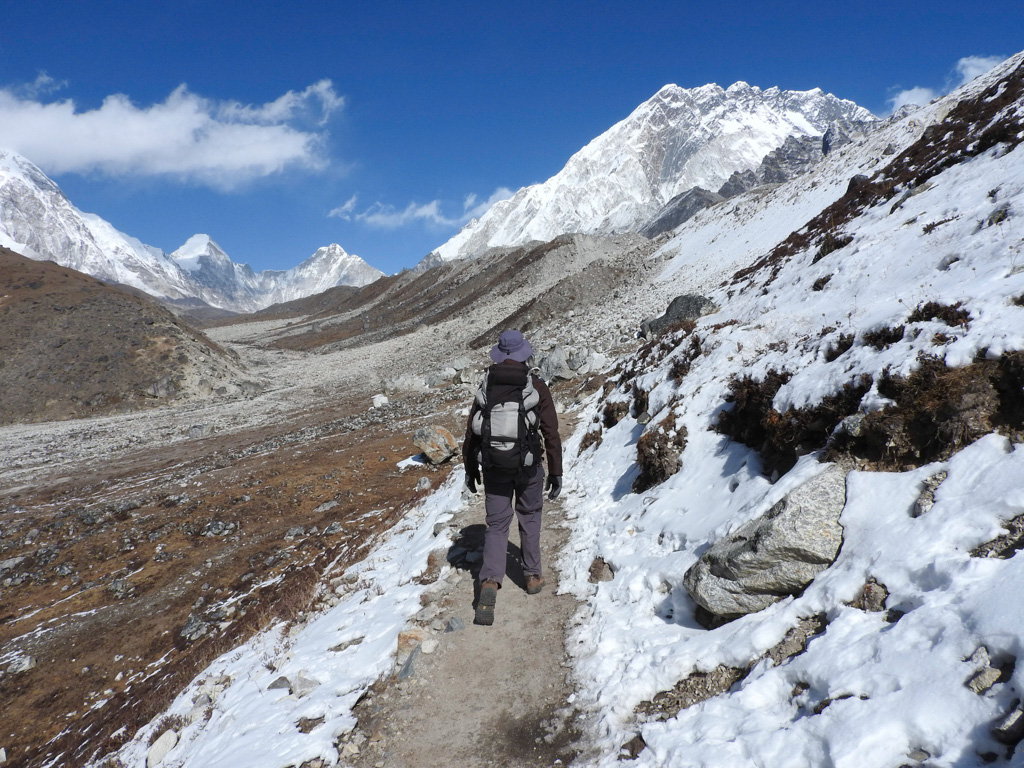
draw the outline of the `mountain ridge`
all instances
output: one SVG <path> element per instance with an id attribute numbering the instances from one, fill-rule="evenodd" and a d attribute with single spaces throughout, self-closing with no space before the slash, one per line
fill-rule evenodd
<path id="1" fill-rule="evenodd" d="M 173 304 L 196 299 L 212 307 L 237 312 L 251 312 L 281 301 L 306 296 L 336 285 L 362 286 L 385 274 L 336 244 L 326 245 L 293 269 L 255 272 L 246 264 L 235 263 L 208 235 L 195 235 L 171 255 L 120 231 L 100 216 L 78 210 L 51 179 L 28 159 L 0 149 L 0 244 L 35 260 L 48 260 L 110 282 L 125 284 Z"/>
<path id="2" fill-rule="evenodd" d="M 817 89 L 809 91 L 785 91 L 775 87 L 764 90 L 741 81 L 725 88 L 711 83 L 691 90 L 669 84 L 572 156 L 560 171 L 543 183 L 522 188 L 509 200 L 501 201 L 427 256 L 420 265 L 431 266 L 453 259 L 476 256 L 491 247 L 521 245 L 531 240 L 547 241 L 562 233 L 610 234 L 641 229 L 669 200 L 694 187 L 716 190 L 736 171 L 755 170 L 769 152 L 780 148 L 790 136 L 821 136 L 836 122 L 869 122 L 877 119 L 865 109 Z"/>

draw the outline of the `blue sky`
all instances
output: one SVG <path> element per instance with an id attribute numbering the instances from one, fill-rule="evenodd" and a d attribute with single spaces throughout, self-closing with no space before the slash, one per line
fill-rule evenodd
<path id="1" fill-rule="evenodd" d="M 686 87 L 743 80 L 764 88 L 823 89 L 883 115 L 906 93 L 921 99 L 947 91 L 982 62 L 1011 55 L 1024 46 L 1024 6 L 1017 0 L 828 3 L 778 2 L 378 2 L 77 2 L 38 0 L 6 5 L 0 51 L 0 147 L 21 152 L 56 180 L 78 208 L 101 215 L 122 231 L 170 252 L 195 233 L 208 233 L 234 259 L 258 269 L 291 267 L 333 241 L 389 273 L 413 265 L 491 200 L 554 175 L 571 155 L 669 82 Z"/>

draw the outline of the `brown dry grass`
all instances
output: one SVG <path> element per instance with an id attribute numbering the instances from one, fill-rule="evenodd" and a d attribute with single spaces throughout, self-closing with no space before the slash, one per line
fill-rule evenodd
<path id="1" fill-rule="evenodd" d="M 19 496 L 0 497 L 3 558 L 32 554 L 27 564 L 38 577 L 4 589 L 0 648 L 18 647 L 38 658 L 40 666 L 26 673 L 0 677 L 0 712 L 9 764 L 35 766 L 52 759 L 69 768 L 116 748 L 159 712 L 209 662 L 276 620 L 292 621 L 308 610 L 328 563 L 340 557 L 340 568 L 363 557 L 375 536 L 389 528 L 417 498 L 415 477 L 401 475 L 394 462 L 415 452 L 406 426 L 398 432 L 382 425 L 358 434 L 343 430 L 344 403 L 337 413 L 317 414 L 310 421 L 242 435 L 216 436 L 200 443 L 137 454 Z M 210 605 L 245 593 L 229 626 L 188 644 L 178 633 L 201 597 Z M 331 521 L 341 522 L 343 530 L 334 536 L 308 535 L 287 543 L 283 535 L 293 526 L 324 528 Z M 105 588 L 114 578 L 128 576 L 135 595 L 119 602 Z M 211 520 L 236 521 L 237 529 L 226 536 L 201 535 Z M 280 574 L 282 581 L 253 593 L 250 585 Z M 90 708 L 106 688 L 115 691 L 101 710 Z M 56 555 L 42 565 L 32 553 L 41 546 Z M 317 440 L 291 439 L 323 426 Z M 133 488 L 130 506 L 111 504 L 112 499 L 124 500 L 127 488 Z M 34 544 L 24 539 L 29 527 L 42 531 Z M 174 477 L 190 477 L 187 493 L 177 487 Z M 314 511 L 332 499 L 340 504 L 327 512 Z M 81 573 L 82 583 L 74 587 L 70 573 Z M 162 657 L 163 665 L 146 669 Z"/>

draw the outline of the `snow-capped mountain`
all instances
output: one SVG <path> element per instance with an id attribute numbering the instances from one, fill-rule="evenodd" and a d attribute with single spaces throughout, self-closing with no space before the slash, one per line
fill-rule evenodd
<path id="1" fill-rule="evenodd" d="M 158 298 L 174 301 L 197 299 L 216 308 L 247 313 L 280 302 L 308 296 L 339 285 L 360 287 L 376 280 L 384 274 L 336 244 L 321 248 L 310 258 L 288 271 L 267 270 L 256 273 L 248 265 L 236 263 L 207 235 L 195 235 L 170 255 L 123 233 L 98 216 L 77 210 L 54 182 L 28 160 L 16 154 L 0 151 L 0 245 L 37 260 L 49 260 L 107 281 L 131 286 Z"/>
<path id="2" fill-rule="evenodd" d="M 534 240 L 545 241 L 566 232 L 605 234 L 638 230 L 675 197 L 695 187 L 716 191 L 736 172 L 754 171 L 768 154 L 781 147 L 789 137 L 821 137 L 832 125 L 874 121 L 872 114 L 857 105 L 817 89 L 801 92 L 759 88 L 739 81 L 727 89 L 711 84 L 689 90 L 668 84 L 626 118 L 576 153 L 561 171 L 546 182 L 521 189 L 513 198 L 494 205 L 485 215 L 473 221 L 425 259 L 422 266 L 432 266 L 452 259 L 476 256 L 490 247 L 522 244 Z"/>

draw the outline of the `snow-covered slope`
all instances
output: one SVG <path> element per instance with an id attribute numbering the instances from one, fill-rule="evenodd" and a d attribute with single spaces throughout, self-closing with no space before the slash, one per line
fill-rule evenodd
<path id="1" fill-rule="evenodd" d="M 734 172 L 756 169 L 764 157 L 792 136 L 821 136 L 832 123 L 875 119 L 865 109 L 817 89 L 804 92 L 758 89 L 740 81 L 726 89 L 713 84 L 689 90 L 668 84 L 631 114 L 575 154 L 558 174 L 543 183 L 521 189 L 512 199 L 498 203 L 479 219 L 473 221 L 424 260 L 427 265 L 477 255 L 490 246 L 522 244 L 534 240 L 545 241 L 565 232 L 604 234 L 639 229 L 676 195 L 697 186 L 715 192 Z"/>
<path id="2" fill-rule="evenodd" d="M 645 745 L 632 766 L 975 766 L 1002 759 L 1009 751 L 990 731 L 1013 711 L 1024 690 L 1022 666 L 1024 616 L 1017 597 L 1024 589 L 1024 558 L 972 556 L 1024 512 L 1024 451 L 1020 444 L 1021 377 L 999 385 L 999 430 L 956 451 L 956 429 L 943 441 L 916 446 L 918 460 L 893 441 L 880 454 L 851 452 L 860 469 L 849 473 L 840 557 L 801 593 L 712 630 L 700 626 L 682 577 L 707 547 L 768 510 L 788 492 L 822 470 L 820 451 L 804 455 L 773 484 L 761 439 L 750 447 L 715 430 L 738 382 L 783 381 L 760 425 L 799 429 L 801 413 L 869 376 L 872 383 L 836 436 L 855 434 L 860 418 L 910 419 L 896 383 L 924 367 L 960 387 L 973 376 L 987 392 L 982 364 L 1015 372 L 1024 343 L 1024 147 L 1019 146 L 1024 112 L 1023 55 L 949 97 L 902 120 L 814 173 L 765 195 L 735 201 L 729 210 L 706 211 L 691 220 L 662 251 L 671 258 L 661 278 L 677 290 L 703 290 L 721 310 L 623 363 L 611 394 L 593 397 L 582 418 L 591 437 L 571 473 L 568 492 L 574 534 L 563 561 L 570 588 L 588 605 L 570 642 L 582 690 L 577 703 L 593 712 L 600 745 L 592 765 L 617 766 L 620 746 L 640 734 Z M 658 716 L 638 716 L 637 710 L 693 675 L 727 668 L 749 670 L 745 678 L 714 697 Z M 637 439 L 644 434 L 683 435 L 680 470 L 640 494 L 631 490 L 638 473 Z M 760 658 L 800 622 L 820 618 L 824 625 L 802 653 L 780 663 Z M 607 402 L 630 402 L 634 391 L 646 391 L 651 422 L 644 427 L 629 413 L 611 428 L 602 425 Z M 980 695 L 964 685 L 984 664 L 968 660 L 982 645 L 1004 675 Z M 889 591 L 884 612 L 868 612 L 851 604 L 872 579 Z M 913 512 L 925 480 L 946 471 L 928 512 Z M 921 404 L 938 421 L 942 410 L 972 407 L 946 390 L 945 399 Z M 969 312 L 965 323 L 933 317 L 928 302 Z M 591 584 L 591 564 L 600 556 L 611 566 L 611 581 Z M 853 238 L 833 251 L 822 247 L 829 232 Z M 821 448 L 832 430 L 828 421 L 812 435 Z M 753 261 L 762 265 L 732 281 L 731 272 Z M 582 433 L 565 445 L 570 456 L 581 450 Z M 858 173 L 872 174 L 867 183 L 847 184 Z"/>
<path id="3" fill-rule="evenodd" d="M 13 153 L 0 151 L 0 244 L 31 258 L 49 260 L 113 283 L 127 284 L 159 298 L 172 300 L 197 299 L 218 308 L 247 313 L 283 301 L 305 297 L 339 285 L 362 287 L 384 274 L 335 244 L 319 249 L 313 256 L 288 271 L 268 270 L 256 273 L 247 265 L 235 263 L 208 235 L 195 235 L 171 255 L 123 233 L 99 216 L 79 211 L 47 176 L 29 161 Z"/>

